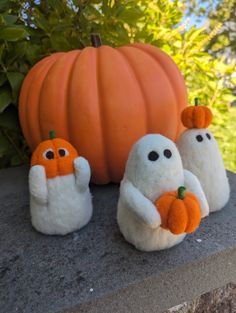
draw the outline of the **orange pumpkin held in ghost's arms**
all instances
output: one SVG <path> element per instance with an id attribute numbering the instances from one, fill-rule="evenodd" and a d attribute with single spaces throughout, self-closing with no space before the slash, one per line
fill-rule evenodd
<path id="1" fill-rule="evenodd" d="M 170 230 L 173 234 L 190 233 L 196 230 L 200 223 L 201 219 L 201 213 L 200 206 L 199 202 L 197 198 L 193 193 L 184 191 L 187 189 L 181 185 L 177 191 L 164 193 L 155 203 L 158 211 L 161 217 L 162 222 L 161 227 Z"/>
<path id="2" fill-rule="evenodd" d="M 31 166 L 40 165 L 44 166 L 47 178 L 53 178 L 57 176 L 62 176 L 74 173 L 74 164 L 73 162 L 76 157 L 78 157 L 78 154 L 76 150 L 70 143 L 63 139 L 55 138 L 55 132 L 50 130 L 50 139 L 45 141 L 41 142 L 33 153 L 31 160 Z"/>
<path id="3" fill-rule="evenodd" d="M 195 104 L 194 106 L 190 106 L 186 108 L 182 111 L 181 118 L 183 125 L 187 128 L 207 128 L 210 124 L 212 120 L 213 116 L 211 111 L 208 107 L 204 106 L 199 106 L 198 103 L 198 98 L 195 98 Z"/>
<path id="4" fill-rule="evenodd" d="M 128 155 L 132 145 L 140 138 L 148 133 L 160 133 L 175 141 L 183 129 L 180 119 L 181 112 L 187 104 L 187 95 L 184 80 L 178 68 L 169 56 L 156 47 L 146 44 L 132 44 L 117 48 L 101 45 L 98 35 L 92 34 L 93 47 L 87 47 L 82 50 L 76 50 L 68 52 L 56 53 L 43 59 L 34 66 L 28 74 L 22 85 L 19 104 L 20 122 L 27 142 L 32 150 L 42 141 L 46 139 L 51 128 L 57 129 L 58 136 L 72 143 L 80 153 L 84 157 L 89 161 L 92 169 L 92 181 L 99 184 L 104 184 L 111 181 L 118 182 L 122 179 Z"/>

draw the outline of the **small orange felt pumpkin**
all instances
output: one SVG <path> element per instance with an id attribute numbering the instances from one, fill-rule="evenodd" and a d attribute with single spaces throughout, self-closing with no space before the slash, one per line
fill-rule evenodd
<path id="1" fill-rule="evenodd" d="M 198 98 L 195 98 L 195 106 L 191 106 L 186 108 L 182 111 L 181 118 L 183 125 L 187 128 L 207 128 L 210 124 L 212 120 L 213 116 L 211 111 L 208 107 L 204 106 L 199 106 L 198 103 Z"/>
<path id="2" fill-rule="evenodd" d="M 160 214 L 162 222 L 161 227 L 168 229 L 174 234 L 190 233 L 196 230 L 200 223 L 201 217 L 200 205 L 198 200 L 196 196 L 190 192 L 186 192 L 186 187 L 180 186 L 177 191 L 164 193 L 155 203 L 157 209 Z"/>
<path id="3" fill-rule="evenodd" d="M 70 143 L 63 139 L 55 138 L 55 132 L 50 130 L 50 139 L 40 143 L 34 152 L 32 156 L 31 162 L 31 166 L 40 165 L 44 166 L 46 173 L 47 178 L 53 178 L 57 176 L 61 176 L 70 174 L 74 172 L 74 167 L 73 162 L 76 157 L 78 157 L 78 154 L 76 150 Z"/>

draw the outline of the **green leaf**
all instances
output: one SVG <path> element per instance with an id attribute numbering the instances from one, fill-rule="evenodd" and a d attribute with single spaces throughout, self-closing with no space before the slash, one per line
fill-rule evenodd
<path id="1" fill-rule="evenodd" d="M 142 11 L 136 8 L 137 9 L 131 9 L 127 10 L 127 9 L 123 11 L 119 14 L 119 18 L 123 21 L 125 22 L 132 23 L 136 22 L 138 18 L 140 18 L 142 15 Z"/>
<path id="2" fill-rule="evenodd" d="M 6 62 L 6 67 L 9 68 L 9 66 L 17 60 L 20 60 L 25 54 L 27 50 L 27 47 L 28 41 L 19 41 L 21 42 L 16 42 L 14 45 L 14 50 L 9 51 L 7 55 Z M 30 45 L 30 48 L 29 48 L 29 44 L 28 47 L 29 49 L 32 49 L 32 45 Z M 22 62 L 21 60 L 20 65 Z"/>
<path id="3" fill-rule="evenodd" d="M 2 62 L 3 53 L 5 49 L 5 44 L 1 44 L 3 45 L 0 45 L 0 62 Z"/>
<path id="4" fill-rule="evenodd" d="M 10 164 L 12 165 L 10 166 L 17 166 L 22 164 L 22 161 L 20 157 L 18 157 L 20 156 L 16 154 L 12 156 Z"/>
<path id="5" fill-rule="evenodd" d="M 15 24 L 16 20 L 17 22 L 18 16 L 14 15 L 3 15 L 3 18 L 6 25 L 11 25 Z"/>
<path id="6" fill-rule="evenodd" d="M 35 9 L 35 21 L 36 27 L 40 28 L 41 29 L 47 33 L 51 32 L 50 31 L 50 26 L 47 19 L 46 18 L 38 9 Z"/>
<path id="7" fill-rule="evenodd" d="M 0 73 L 0 86 L 1 86 L 6 82 L 7 78 L 6 74 L 4 73 Z"/>
<path id="8" fill-rule="evenodd" d="M 236 96 L 232 94 L 226 94 L 221 97 L 227 102 L 230 103 L 236 100 Z"/>
<path id="9" fill-rule="evenodd" d="M 64 12 L 64 8 L 63 1 L 59 0 L 48 0 L 49 5 L 60 14 Z"/>
<path id="10" fill-rule="evenodd" d="M 9 0 L 0 0 L 0 9 L 5 9 L 9 3 Z"/>
<path id="11" fill-rule="evenodd" d="M 16 72 L 8 72 L 7 75 L 7 77 L 11 86 L 12 92 L 13 102 L 15 102 L 17 98 L 19 91 L 21 85 L 24 78 L 24 75 L 20 73 Z"/>
<path id="12" fill-rule="evenodd" d="M 205 31 L 205 27 L 200 27 L 202 28 L 197 29 L 194 27 L 192 27 L 185 35 L 185 39 L 189 41 L 189 42 L 193 42 L 199 35 Z"/>
<path id="13" fill-rule="evenodd" d="M 18 118 L 17 109 L 13 106 L 9 106 L 4 112 L 0 114 L 0 128 L 3 128 L 12 131 L 19 132 L 20 130 L 20 128 Z"/>
<path id="14" fill-rule="evenodd" d="M 50 39 L 52 46 L 55 51 L 68 51 L 70 48 L 70 46 L 66 38 L 60 35 L 62 34 L 58 33 L 52 33 L 50 37 Z"/>
<path id="15" fill-rule="evenodd" d="M 7 107 L 11 102 L 12 101 L 11 96 L 11 95 L 8 89 L 4 88 L 3 87 L 0 91 L 0 113 L 2 113 Z"/>
<path id="16" fill-rule="evenodd" d="M 8 152 L 9 148 L 9 143 L 5 137 L 1 132 L 0 130 L 0 158 L 2 157 Z"/>
<path id="17" fill-rule="evenodd" d="M 18 27 L 14 26 L 16 27 L 6 27 L 1 30 L 0 35 L 0 39 L 8 41 L 16 41 L 24 38 L 28 36 L 29 35 L 27 31 L 22 27 Z"/>

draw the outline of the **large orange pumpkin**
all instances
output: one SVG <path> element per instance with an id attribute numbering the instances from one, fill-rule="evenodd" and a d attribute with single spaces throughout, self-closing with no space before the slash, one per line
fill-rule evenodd
<path id="1" fill-rule="evenodd" d="M 46 139 L 50 129 L 56 129 L 58 136 L 72 143 L 76 148 L 90 163 L 92 170 L 92 181 L 99 184 L 104 184 L 111 181 L 119 182 L 123 176 L 125 165 L 130 149 L 134 142 L 147 133 L 160 133 L 173 140 L 177 139 L 182 129 L 180 118 L 180 113 L 187 104 L 186 89 L 183 77 L 175 64 L 169 56 L 156 47 L 146 44 L 133 44 L 117 48 L 98 44 L 97 47 L 87 47 L 82 50 L 76 50 L 64 53 L 56 53 L 43 59 L 32 68 L 23 83 L 20 96 L 20 120 L 24 135 L 32 151 L 42 141 Z"/>

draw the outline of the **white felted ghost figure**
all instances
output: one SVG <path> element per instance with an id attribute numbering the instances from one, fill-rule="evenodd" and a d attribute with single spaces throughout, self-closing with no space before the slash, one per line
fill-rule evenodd
<path id="1" fill-rule="evenodd" d="M 200 201 L 201 211 L 202 217 L 207 216 L 209 211 L 208 205 L 200 184 L 197 178 L 191 172 L 183 170 L 181 159 L 178 151 L 174 143 L 170 140 L 161 135 L 155 134 L 150 134 L 141 138 L 132 148 L 127 161 L 124 177 L 121 183 L 120 190 L 120 195 L 118 203 L 118 207 L 117 218 L 120 229 L 126 240 L 134 245 L 137 249 L 146 251 L 159 250 L 169 248 L 181 242 L 184 238 L 186 234 L 175 235 L 168 230 L 161 227 L 161 217 L 154 203 L 164 192 L 174 191 L 183 185 L 197 196 Z"/>
<path id="2" fill-rule="evenodd" d="M 198 100 L 196 97 L 195 102 L 195 106 L 191 106 L 184 109 L 181 115 L 182 124 L 188 129 L 183 133 L 182 133 L 177 143 L 184 167 L 189 170 L 197 176 L 202 186 L 208 202 L 210 212 L 216 211 L 222 209 L 229 200 L 230 190 L 229 184 L 222 158 L 216 141 L 213 135 L 207 128 L 211 123 L 213 116 L 211 111 L 207 106 L 198 106 Z"/>
<path id="3" fill-rule="evenodd" d="M 202 186 L 208 202 L 210 212 L 216 211 L 222 209 L 229 200 L 230 190 L 229 184 L 222 158 L 216 141 L 212 133 L 207 129 L 196 129 L 192 128 L 185 131 L 180 137 L 177 143 L 184 167 L 189 170 L 197 176 Z"/>
<path id="4" fill-rule="evenodd" d="M 75 149 L 65 140 L 57 138 L 50 140 L 46 140 L 39 145 L 32 156 L 31 167 L 29 175 L 30 203 L 31 220 L 34 227 L 39 231 L 45 234 L 56 235 L 63 235 L 79 229 L 88 223 L 92 215 L 92 205 L 91 196 L 89 188 L 90 175 L 90 167 L 86 159 L 79 157 Z"/>

